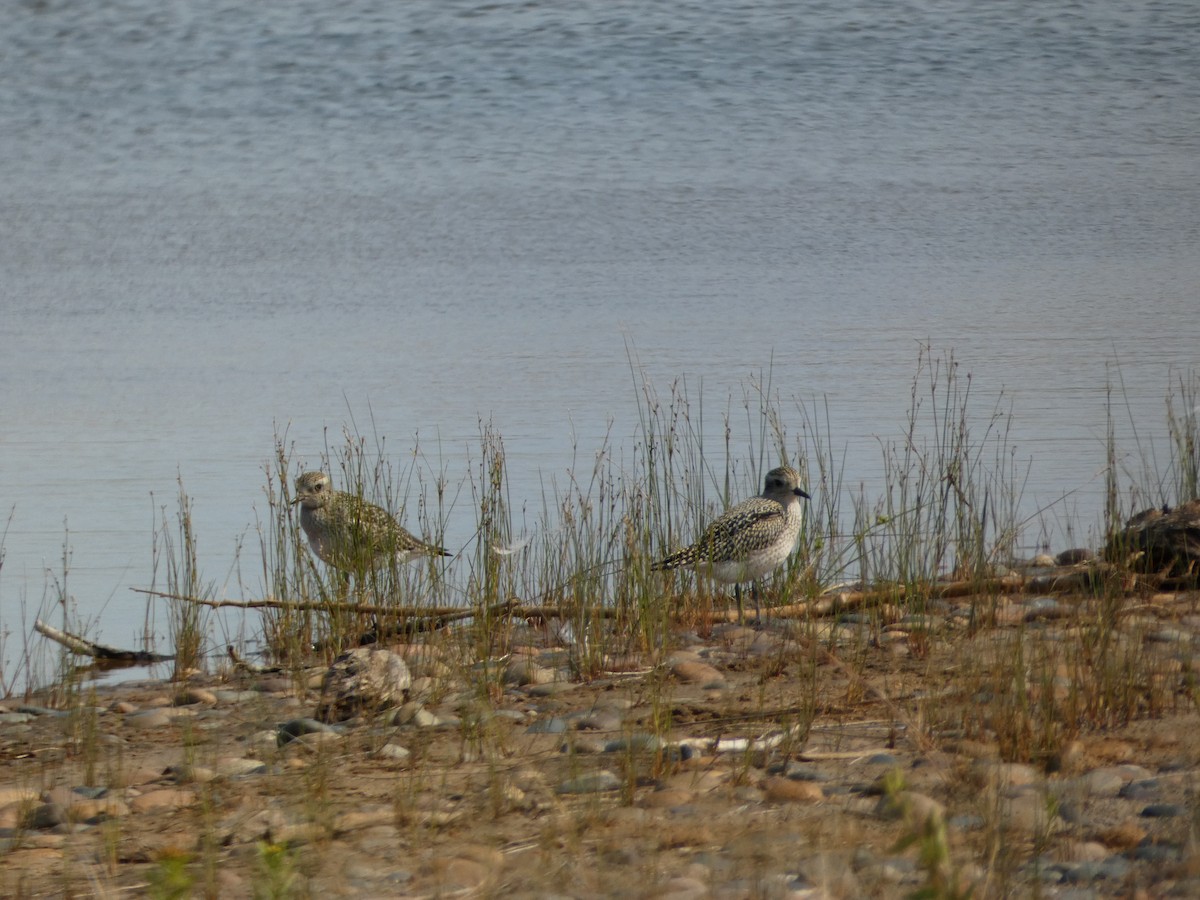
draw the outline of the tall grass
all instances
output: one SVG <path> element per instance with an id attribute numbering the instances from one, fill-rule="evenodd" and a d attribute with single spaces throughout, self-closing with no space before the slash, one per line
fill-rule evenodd
<path id="1" fill-rule="evenodd" d="M 193 671 L 203 670 L 207 663 L 207 637 L 211 616 L 206 607 L 182 598 L 214 599 L 217 591 L 212 583 L 204 581 L 200 567 L 198 547 L 192 516 L 192 499 L 186 494 L 181 477 L 178 483 L 177 507 L 173 523 L 164 506 L 160 526 L 154 534 L 153 546 L 152 589 L 158 578 L 160 565 L 164 568 L 165 593 L 174 596 L 168 600 L 168 624 L 174 656 L 174 675 L 180 679 Z"/>
<path id="2" fill-rule="evenodd" d="M 437 645 L 439 671 L 452 674 L 421 696 L 451 700 L 461 722 L 462 756 L 478 763 L 497 816 L 507 807 L 505 788 L 511 773 L 509 733 L 488 705 L 504 694 L 504 664 L 528 643 L 559 644 L 575 679 L 595 678 L 633 658 L 642 670 L 627 692 L 646 715 L 626 728 L 623 758 L 572 755 L 559 768 L 624 767 L 623 804 L 677 763 L 644 738 L 670 736 L 678 713 L 674 682 L 660 663 L 683 631 L 711 627 L 710 611 L 725 601 L 695 572 L 652 572 L 652 561 L 694 538 L 721 509 L 760 490 L 764 472 L 784 461 L 802 471 L 811 497 L 799 552 L 771 578 L 763 597 L 767 617 L 836 585 L 878 589 L 887 601 L 870 610 L 868 626 L 842 619 L 775 629 L 786 638 L 766 657 L 743 656 L 734 664 L 755 673 L 736 697 L 713 698 L 710 712 L 753 723 L 787 735 L 775 760 L 799 748 L 820 716 L 834 733 L 852 719 L 881 715 L 922 750 L 948 736 L 992 742 L 1002 758 L 1061 767 L 1070 743 L 1085 732 L 1195 705 L 1195 693 L 1181 689 L 1180 660 L 1148 650 L 1144 624 L 1132 623 L 1117 581 L 1077 600 L 1081 611 L 1069 631 L 1010 619 L 1013 627 L 950 629 L 948 638 L 913 627 L 905 655 L 886 652 L 882 628 L 911 613 L 952 612 L 929 601 L 939 579 L 958 578 L 999 604 L 992 578 L 1022 544 L 1019 514 L 1027 469 L 1011 440 L 1011 407 L 1002 393 L 981 407 L 972 379 L 952 356 L 920 349 L 904 428 L 880 441 L 881 479 L 851 481 L 828 402 L 781 396 L 768 370 L 715 402 L 703 385 L 679 379 L 657 384 L 630 355 L 636 423 L 631 442 L 607 437 L 598 448 L 576 447 L 565 469 L 544 474 L 539 498 L 514 498 L 504 440 L 497 429 L 482 420 L 468 469 L 457 481 L 414 440 L 411 450 L 395 455 L 384 436 L 348 430 L 313 457 L 302 455 L 283 432 L 265 469 L 265 507 L 258 525 L 264 595 L 283 604 L 261 614 L 263 643 L 307 686 L 308 666 L 319 666 L 374 626 L 399 632 L 427 610 L 455 605 L 475 614 L 462 625 L 421 639 Z M 426 539 L 441 543 L 460 504 L 471 504 L 473 536 L 453 559 L 391 565 L 350 579 L 315 560 L 300 529 L 292 488 L 300 471 L 321 467 L 338 487 L 378 503 Z M 1193 375 L 1168 396 L 1169 461 L 1130 470 L 1119 452 L 1110 411 L 1110 517 L 1117 522 L 1129 497 L 1176 503 L 1196 494 L 1199 385 Z M 203 576 L 190 499 L 180 483 L 174 518 L 163 509 L 153 538 L 154 572 L 169 594 L 207 600 L 216 592 Z M 201 862 L 164 856 L 151 888 L 164 896 L 192 890 L 201 875 L 215 891 L 217 788 L 198 813 Z M 965 849 L 933 820 L 906 826 L 933 895 L 955 896 L 961 887 L 953 859 Z M 302 769 L 301 784 L 291 799 L 310 821 L 328 829 L 337 811 L 337 749 L 323 749 Z M 204 607 L 176 599 L 168 607 L 178 677 L 204 665 L 212 622 Z M 102 761 L 95 707 L 64 662 L 71 689 L 59 694 L 76 711 L 65 727 L 91 784 Z M 263 888 L 285 893 L 302 871 L 302 858 L 283 845 L 261 844 L 257 875 Z M 408 808 L 442 761 L 422 754 L 433 730 L 413 728 L 413 763 L 397 786 L 397 810 Z M 608 800 L 592 796 L 574 812 L 553 817 L 554 849 L 579 845 Z M 1017 859 L 997 813 L 999 797 L 981 796 L 983 856 Z M 70 624 L 69 544 L 54 594 Z M 750 742 L 734 778 L 766 767 L 771 750 L 752 750 Z M 501 606 L 512 600 L 537 613 L 529 622 L 514 620 Z M 383 611 L 363 616 L 339 607 L 355 602 Z M 413 819 L 413 844 L 430 838 Z M 1016 880 L 1015 862 L 997 877 Z M 892 698 L 876 685 L 899 686 Z M 522 768 L 546 761 L 521 758 Z"/>
<path id="3" fill-rule="evenodd" d="M 577 446 L 565 474 L 544 474 L 539 507 L 517 506 L 511 496 L 503 436 L 489 423 L 480 422 L 478 459 L 457 487 L 443 472 L 430 482 L 419 443 L 409 455 L 414 464 L 398 475 L 389 461 L 385 438 L 347 433 L 318 460 L 294 464 L 295 448 L 278 439 L 266 484 L 267 515 L 259 524 L 264 591 L 275 599 L 325 603 L 353 601 L 376 606 L 458 605 L 479 611 L 473 630 L 476 654 L 506 653 L 510 635 L 495 609 L 507 600 L 563 610 L 556 632 L 574 646 L 580 671 L 597 671 L 606 656 L 660 645 L 671 618 L 700 619 L 717 602 L 710 584 L 691 573 L 651 573 L 650 562 L 695 538 L 722 508 L 760 491 L 765 471 L 786 461 L 807 475 L 812 496 L 799 554 L 771 581 L 768 604 L 785 603 L 847 579 L 917 586 L 952 572 L 968 577 L 984 576 L 1016 543 L 1022 472 L 1008 440 L 1009 414 L 1002 397 L 981 417 L 973 409 L 970 376 L 962 376 L 952 354 L 936 359 L 927 346 L 918 355 L 906 432 L 895 440 L 881 440 L 885 488 L 879 496 L 846 491 L 844 452 L 835 446 L 830 411 L 824 401 L 784 400 L 767 370 L 724 399 L 715 414 L 703 388 L 684 379 L 654 384 L 631 349 L 629 357 L 637 414 L 635 439 L 628 446 L 609 440 L 592 451 Z M 419 531 L 437 541 L 456 498 L 465 491 L 475 512 L 474 545 L 448 567 L 439 561 L 380 567 L 356 583 L 313 559 L 299 530 L 291 489 L 301 467 L 332 470 L 339 489 L 356 493 L 400 516 L 414 506 Z M 263 614 L 265 642 L 283 656 L 303 655 L 314 642 L 334 651 L 353 642 L 368 623 L 351 615 L 281 609 Z"/>
<path id="4" fill-rule="evenodd" d="M 500 658 L 512 650 L 516 623 L 500 609 L 506 601 L 555 611 L 545 625 L 548 637 L 568 646 L 576 673 L 587 678 L 625 655 L 663 648 L 675 622 L 704 623 L 710 610 L 726 602 L 694 572 L 653 573 L 650 563 L 695 537 L 725 506 L 758 492 L 764 471 L 786 461 L 804 473 L 811 495 L 799 552 L 767 584 L 765 609 L 813 597 L 832 585 L 892 588 L 893 615 L 927 611 L 931 585 L 948 577 L 985 587 L 1023 545 L 1020 512 L 1029 465 L 1011 441 L 1012 405 L 1002 391 L 981 405 L 972 378 L 953 355 L 923 345 L 918 351 L 904 427 L 893 438 L 879 438 L 882 478 L 851 481 L 827 401 L 781 396 L 768 370 L 714 404 L 702 385 L 680 378 L 659 385 L 629 350 L 636 428 L 631 442 L 608 438 L 597 448 L 576 447 L 564 472 L 544 473 L 538 505 L 512 497 L 504 439 L 492 423 L 480 422 L 477 456 L 459 482 L 429 460 L 417 440 L 397 469 L 384 436 L 346 431 L 316 459 L 300 456 L 283 434 L 266 469 L 266 514 L 259 523 L 264 593 L 274 599 L 319 607 L 267 609 L 261 617 L 264 641 L 276 657 L 305 665 L 315 644 L 328 659 L 376 624 L 399 626 L 420 607 L 456 606 L 476 611 L 466 631 L 471 659 Z M 440 541 L 463 496 L 474 511 L 474 536 L 455 558 L 381 567 L 355 581 L 315 560 L 301 532 L 291 490 L 299 471 L 320 466 L 334 475 L 336 486 L 383 506 L 428 540 Z M 1129 493 L 1155 489 L 1175 500 L 1194 490 L 1197 478 L 1197 382 L 1194 375 L 1167 398 L 1172 453 L 1163 474 Z M 211 591 L 199 578 L 187 498 L 180 489 L 179 544 L 162 543 L 172 584 L 183 594 Z M 1125 492 L 1111 437 L 1110 518 L 1116 522 Z M 398 611 L 391 623 L 338 610 L 345 602 Z M 186 635 L 203 631 L 203 623 L 180 618 L 176 626 Z"/>

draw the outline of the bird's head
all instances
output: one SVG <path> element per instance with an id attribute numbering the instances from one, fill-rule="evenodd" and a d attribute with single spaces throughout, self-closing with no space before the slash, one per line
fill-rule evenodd
<path id="1" fill-rule="evenodd" d="M 294 504 L 299 504 L 306 509 L 318 509 L 324 506 L 332 492 L 330 478 L 324 472 L 316 471 L 310 471 L 302 474 L 296 479 L 296 495 L 292 502 Z"/>

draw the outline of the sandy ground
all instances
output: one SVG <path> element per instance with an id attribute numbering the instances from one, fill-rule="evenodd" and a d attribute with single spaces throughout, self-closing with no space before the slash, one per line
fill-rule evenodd
<path id="1" fill-rule="evenodd" d="M 1117 897 L 1200 896 L 1200 859 L 1194 847 L 1200 780 L 1200 731 L 1190 663 L 1200 623 L 1195 593 L 1125 597 L 1107 644 L 1093 630 L 1101 601 L 1082 597 L 1006 597 L 937 604 L 919 622 L 881 608 L 869 615 L 671 630 L 661 651 L 624 653 L 581 680 L 564 649 L 546 646 L 535 631 L 516 630 L 504 659 L 483 668 L 452 635 L 391 649 L 407 659 L 414 680 L 406 704 L 312 732 L 322 668 L 294 674 L 237 672 L 79 689 L 66 713 L 62 694 L 3 703 L 0 722 L 0 892 L 4 897 L 109 896 L 903 897 L 930 886 L 947 898 L 970 885 L 976 896 Z"/>

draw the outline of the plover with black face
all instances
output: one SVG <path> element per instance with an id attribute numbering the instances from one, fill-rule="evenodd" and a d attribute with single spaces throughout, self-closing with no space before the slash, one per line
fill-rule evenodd
<path id="1" fill-rule="evenodd" d="M 354 494 L 333 490 L 330 478 L 324 472 L 310 471 L 300 475 L 296 482 L 296 497 L 292 502 L 301 506 L 300 521 L 313 552 L 325 563 L 344 572 L 360 575 L 393 559 L 400 563 L 405 563 L 421 556 L 451 556 L 445 548 L 422 541 L 404 529 L 390 513 Z"/>
<path id="2" fill-rule="evenodd" d="M 792 466 L 780 466 L 766 474 L 763 493 L 732 507 L 710 524 L 696 542 L 669 555 L 651 566 L 655 571 L 690 567 L 722 584 L 734 584 L 740 620 L 744 618 L 740 589 L 742 582 L 753 583 L 785 562 L 797 546 L 803 519 L 801 500 L 810 497 L 800 486 L 801 476 Z"/>

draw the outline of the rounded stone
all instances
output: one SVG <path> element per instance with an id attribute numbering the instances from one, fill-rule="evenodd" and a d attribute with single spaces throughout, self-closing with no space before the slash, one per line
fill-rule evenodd
<path id="1" fill-rule="evenodd" d="M 671 666 L 671 674 L 678 679 L 687 683 L 698 684 L 704 687 L 724 687 L 726 683 L 725 678 L 719 670 L 705 663 L 682 661 Z"/>
<path id="2" fill-rule="evenodd" d="M 816 803 L 826 798 L 822 789 L 816 782 L 795 779 L 784 776 L 771 776 L 760 782 L 760 787 L 767 802 L 778 803 Z"/>
<path id="3" fill-rule="evenodd" d="M 558 785 L 557 792 L 561 794 L 581 794 L 607 792 L 619 789 L 623 783 L 620 778 L 608 770 L 602 770 L 595 773 L 580 776 L 568 780 Z"/>
<path id="4" fill-rule="evenodd" d="M 130 714 L 125 717 L 125 724 L 139 730 L 147 730 L 165 727 L 171 723 L 173 717 L 163 708 L 155 708 Z"/>
<path id="5" fill-rule="evenodd" d="M 407 762 L 411 756 L 411 752 L 405 747 L 392 743 L 386 743 L 378 750 L 376 755 L 381 758 L 395 762 Z"/>
<path id="6" fill-rule="evenodd" d="M 25 826 L 32 829 L 46 829 L 65 824 L 68 820 L 67 808 L 61 803 L 50 802 L 40 804 L 30 810 L 25 817 Z"/>
<path id="7" fill-rule="evenodd" d="M 136 813 L 145 813 L 153 810 L 176 809 L 192 805 L 196 799 L 196 795 L 191 791 L 175 789 L 157 789 L 132 798 L 129 802 L 129 808 Z"/>

